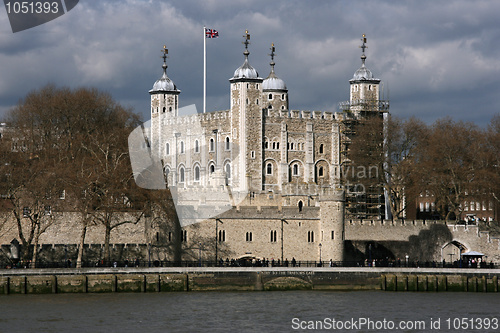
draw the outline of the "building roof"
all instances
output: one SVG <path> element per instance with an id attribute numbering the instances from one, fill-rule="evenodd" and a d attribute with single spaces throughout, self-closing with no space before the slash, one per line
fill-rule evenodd
<path id="1" fill-rule="evenodd" d="M 168 52 L 168 50 L 164 45 L 164 49 L 161 51 L 164 53 L 163 57 L 164 61 L 162 66 L 163 70 L 163 74 L 161 78 L 160 78 L 154 83 L 153 88 L 149 91 L 150 93 L 159 92 L 181 92 L 177 88 L 173 81 L 167 76 L 166 70 L 168 66 L 166 64 L 166 60 Z"/>
<path id="2" fill-rule="evenodd" d="M 250 65 L 248 60 L 248 56 L 250 53 L 248 50 L 248 45 L 250 44 L 249 39 L 250 41 L 250 35 L 247 29 L 244 36 L 245 40 L 243 43 L 245 46 L 245 50 L 243 53 L 245 57 L 244 63 L 238 68 L 235 71 L 232 79 L 230 80 L 237 79 L 261 79 L 259 76 L 258 72 Z"/>
<path id="3" fill-rule="evenodd" d="M 277 77 L 274 71 L 275 62 L 274 61 L 275 52 L 274 42 L 271 47 L 271 64 L 270 62 L 271 67 L 271 71 L 267 78 L 263 81 L 263 89 L 264 91 L 269 90 L 287 90 L 287 88 L 285 82 L 281 79 Z"/>

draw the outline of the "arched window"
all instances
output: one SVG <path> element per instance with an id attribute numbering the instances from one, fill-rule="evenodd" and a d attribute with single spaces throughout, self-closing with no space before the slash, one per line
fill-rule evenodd
<path id="1" fill-rule="evenodd" d="M 279 149 L 279 142 L 277 142 L 276 147 L 276 149 Z"/>
<path id="2" fill-rule="evenodd" d="M 197 140 L 195 140 L 195 153 L 199 153 L 199 141 Z"/>
<path id="3" fill-rule="evenodd" d="M 272 149 L 276 149 L 276 142 L 273 142 L 272 145 Z"/>
<path id="4" fill-rule="evenodd" d="M 180 153 L 183 154 L 185 152 L 184 143 L 182 140 L 180 143 Z"/>
<path id="5" fill-rule="evenodd" d="M 211 164 L 209 170 L 210 168 L 210 174 L 211 174 L 215 171 L 215 167 L 213 163 L 212 166 Z"/>
<path id="6" fill-rule="evenodd" d="M 166 143 L 166 155 L 170 155 L 170 147 L 169 143 Z"/>
<path id="7" fill-rule="evenodd" d="M 225 167 L 226 177 L 226 179 L 230 179 L 231 177 L 231 167 L 229 163 L 227 163 Z"/>
<path id="8" fill-rule="evenodd" d="M 324 170 L 322 166 L 320 166 L 318 171 L 318 175 L 319 177 L 323 177 L 324 175 Z"/>
<path id="9" fill-rule="evenodd" d="M 200 169 L 198 165 L 196 167 L 195 165 L 194 172 L 194 181 L 199 182 L 200 180 Z"/>
<path id="10" fill-rule="evenodd" d="M 290 150 L 294 150 L 294 143 L 292 143 L 294 142 L 290 143 Z"/>
<path id="11" fill-rule="evenodd" d="M 215 141 L 212 137 L 210 140 L 210 150 L 211 152 L 215 151 Z"/>
<path id="12" fill-rule="evenodd" d="M 298 164 L 294 164 L 293 167 L 293 174 L 294 176 L 298 176 L 299 174 L 299 168 Z"/>
<path id="13" fill-rule="evenodd" d="M 230 150 L 230 138 L 228 137 L 226 137 L 225 142 L 225 150 Z"/>
<path id="14" fill-rule="evenodd" d="M 179 171 L 180 176 L 179 177 L 179 182 L 184 183 L 185 179 L 185 172 L 183 167 L 181 167 Z"/>
<path id="15" fill-rule="evenodd" d="M 166 107 L 163 107 L 163 113 L 165 113 L 166 109 Z"/>
<path id="16" fill-rule="evenodd" d="M 168 178 L 170 171 L 168 168 L 165 168 L 164 171 L 164 175 L 165 183 L 168 183 Z"/>
<path id="17" fill-rule="evenodd" d="M 273 97 L 271 93 L 268 95 L 268 99 L 271 100 L 273 99 Z"/>
<path id="18" fill-rule="evenodd" d="M 320 144 L 319 151 L 320 154 L 323 154 L 324 152 L 324 145 L 322 144 Z"/>
<path id="19" fill-rule="evenodd" d="M 303 207 L 303 203 L 300 199 L 298 203 L 299 212 L 301 212 Z"/>
<path id="20" fill-rule="evenodd" d="M 268 175 L 272 175 L 272 163 L 267 163 L 266 170 L 266 174 Z"/>

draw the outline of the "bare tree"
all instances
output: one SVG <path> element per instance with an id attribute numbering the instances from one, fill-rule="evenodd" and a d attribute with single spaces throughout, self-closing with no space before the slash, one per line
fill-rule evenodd
<path id="1" fill-rule="evenodd" d="M 130 131 L 138 125 L 138 116 L 116 103 L 109 94 L 93 89 L 80 88 L 74 90 L 48 85 L 28 94 L 10 113 L 10 124 L 16 131 L 16 138 L 21 141 L 16 145 L 23 154 L 25 160 L 36 161 L 35 165 L 57 180 L 58 184 L 69 194 L 62 209 L 79 211 L 81 216 L 80 222 L 81 232 L 77 264 L 81 265 L 86 232 L 89 225 L 101 222 L 105 228 L 106 256 L 109 261 L 109 242 L 111 230 L 124 223 L 138 223 L 137 217 L 130 221 L 119 221 L 119 211 L 125 209 L 132 210 L 138 207 L 137 203 L 131 203 L 127 196 L 132 180 L 132 174 L 128 156 L 127 138 Z M 16 192 L 24 196 L 32 184 L 24 181 L 24 191 Z M 48 177 L 39 177 L 40 184 L 48 183 Z M 45 228 L 39 227 L 38 231 L 43 232 Z M 29 170 L 27 174 L 38 175 Z M 140 211 L 137 216 L 143 216 Z"/>
<path id="2" fill-rule="evenodd" d="M 445 118 L 436 121 L 428 130 L 425 136 L 419 145 L 413 173 L 413 178 L 422 191 L 427 191 L 435 198 L 437 210 L 444 220 L 458 219 L 463 209 L 463 204 L 467 195 L 474 192 L 476 178 L 482 166 L 476 164 L 477 148 L 482 145 L 482 134 L 473 123 L 455 122 L 449 118 Z"/>

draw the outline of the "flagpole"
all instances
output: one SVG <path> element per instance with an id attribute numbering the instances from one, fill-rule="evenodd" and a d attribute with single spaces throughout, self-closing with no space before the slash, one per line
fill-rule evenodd
<path id="1" fill-rule="evenodd" d="M 206 113 L 206 38 L 206 28 L 204 25 L 203 30 L 204 49 L 204 73 L 203 80 L 204 78 L 203 85 L 204 85 L 203 90 L 203 113 Z"/>

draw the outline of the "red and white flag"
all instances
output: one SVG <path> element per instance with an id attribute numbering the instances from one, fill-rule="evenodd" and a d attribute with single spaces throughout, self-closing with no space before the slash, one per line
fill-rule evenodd
<path id="1" fill-rule="evenodd" d="M 208 38 L 218 38 L 219 36 L 219 35 L 218 31 L 217 31 L 213 29 L 209 29 L 205 28 L 205 37 Z"/>

